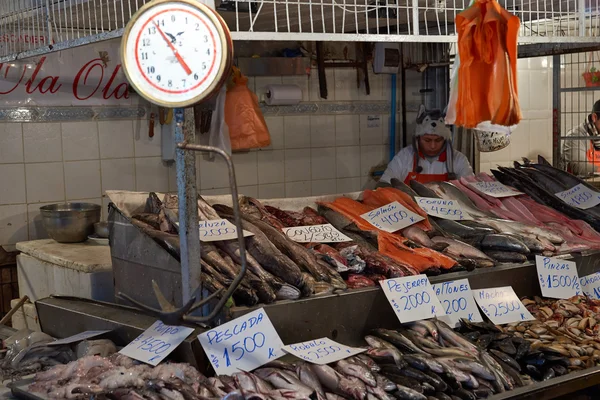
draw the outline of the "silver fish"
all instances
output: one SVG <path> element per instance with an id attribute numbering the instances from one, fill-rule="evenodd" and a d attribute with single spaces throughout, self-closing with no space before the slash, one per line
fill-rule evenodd
<path id="1" fill-rule="evenodd" d="M 291 373 L 287 371 L 274 369 L 275 368 L 262 368 L 255 371 L 253 373 L 270 383 L 275 387 L 281 389 L 287 389 L 295 391 L 304 396 L 309 396 L 315 391 L 303 383 Z"/>
<path id="2" fill-rule="evenodd" d="M 362 362 L 369 367 L 372 372 L 379 372 L 381 369 L 379 365 L 373 360 L 371 358 L 364 354 L 359 354 L 355 356 L 350 358 L 350 360 L 354 358 Z"/>
<path id="3" fill-rule="evenodd" d="M 408 325 L 412 330 L 416 327 L 420 327 L 425 328 L 430 335 L 436 340 L 438 340 L 438 329 L 436 325 L 431 321 L 427 320 L 422 320 L 420 321 L 416 321 Z"/>
<path id="4" fill-rule="evenodd" d="M 323 388 L 317 376 L 308 363 L 303 362 L 299 362 L 296 366 L 296 372 L 301 382 L 315 390 L 315 391 L 319 396 L 324 397 L 325 393 Z"/>
<path id="5" fill-rule="evenodd" d="M 339 360 L 336 365 L 336 370 L 341 373 L 347 376 L 353 376 L 363 381 L 368 385 L 373 387 L 377 386 L 377 382 L 375 378 L 369 369 L 358 364 L 352 363 L 345 360 Z"/>

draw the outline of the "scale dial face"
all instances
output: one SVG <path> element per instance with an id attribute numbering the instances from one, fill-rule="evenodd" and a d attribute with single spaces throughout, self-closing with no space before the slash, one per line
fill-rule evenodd
<path id="1" fill-rule="evenodd" d="M 231 54 L 231 40 L 228 30 L 222 20 L 214 11 L 195 0 L 155 0 L 140 9 L 129 22 L 123 36 L 121 49 L 124 70 L 129 81 L 137 92 L 152 103 L 167 107 L 185 107 L 201 101 L 209 97 L 219 89 L 223 81 L 224 74 L 229 73 Z"/>

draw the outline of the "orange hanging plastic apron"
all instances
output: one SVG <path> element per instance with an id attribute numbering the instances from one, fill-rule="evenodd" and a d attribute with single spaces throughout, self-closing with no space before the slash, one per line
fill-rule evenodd
<path id="1" fill-rule="evenodd" d="M 590 139 L 590 145 L 586 155 L 587 157 L 587 161 L 592 164 L 594 164 L 596 168 L 600 168 L 600 150 L 598 151 L 595 150 L 593 142 Z"/>
<path id="2" fill-rule="evenodd" d="M 438 181 L 448 181 L 448 173 L 440 174 L 424 174 L 417 172 L 418 166 L 418 158 L 422 156 L 419 151 L 419 155 L 415 154 L 413 160 L 413 168 L 411 173 L 410 171 L 404 181 L 404 183 L 408 185 L 411 180 L 415 180 L 418 182 L 423 184 Z M 438 156 L 438 161 L 443 162 L 447 161 L 446 149 Z M 599 154 L 600 157 L 600 151 Z"/>

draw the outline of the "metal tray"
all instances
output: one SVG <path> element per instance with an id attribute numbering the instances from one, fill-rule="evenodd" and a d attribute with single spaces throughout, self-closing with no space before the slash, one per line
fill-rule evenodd
<path id="1" fill-rule="evenodd" d="M 12 394 L 16 397 L 23 400 L 49 400 L 49 398 L 40 396 L 42 395 L 31 393 L 28 390 L 29 385 L 35 381 L 33 377 L 25 379 L 18 381 L 12 382 L 6 385 L 10 389 Z"/>
<path id="2" fill-rule="evenodd" d="M 575 372 L 543 382 L 539 382 L 531 385 L 489 397 L 487 400 L 548 400 L 553 399 L 580 391 L 600 384 L 600 367 L 595 367 L 589 369 Z M 27 391 L 29 385 L 33 382 L 34 378 L 29 378 L 22 380 L 10 383 L 7 386 L 16 398 L 24 400 L 50 400 L 49 398 Z"/>

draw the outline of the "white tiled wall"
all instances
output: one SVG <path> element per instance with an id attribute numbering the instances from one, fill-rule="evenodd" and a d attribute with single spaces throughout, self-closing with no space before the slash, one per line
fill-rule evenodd
<path id="1" fill-rule="evenodd" d="M 487 172 L 499 165 L 504 166 L 511 166 L 514 160 L 520 161 L 522 157 L 536 158 L 539 153 L 551 161 L 552 155 L 552 57 L 537 57 L 518 60 L 518 91 L 520 104 L 523 115 L 523 119 L 511 136 L 511 141 L 510 145 L 499 151 L 487 153 L 480 153 L 480 168 L 481 172 Z"/>
<path id="2" fill-rule="evenodd" d="M 116 121 L 51 123 L 0 123 L 0 245 L 9 247 L 19 241 L 45 237 L 39 214 L 39 206 L 62 201 L 81 200 L 101 204 L 106 212 L 107 200 L 102 196 L 107 189 L 150 191 L 176 191 L 175 166 L 166 166 L 161 159 L 161 137 L 158 123 L 153 138 L 149 138 L 147 121 Z M 368 173 L 371 167 L 388 160 L 388 115 L 380 115 L 377 127 L 368 127 L 366 115 L 267 116 L 272 143 L 268 149 L 233 154 L 240 193 L 261 198 L 318 195 L 359 190 L 369 184 Z M 380 101 L 390 99 L 390 76 L 370 74 L 371 96 L 366 96 L 363 88 L 356 88 L 356 71 L 349 69 L 327 69 L 329 101 Z M 203 195 L 229 193 L 226 170 L 221 162 L 210 162 L 198 157 L 198 186 Z M 315 70 L 310 77 L 258 77 L 249 79 L 249 87 L 260 94 L 264 86 L 271 83 L 293 83 L 302 86 L 304 101 L 320 101 L 317 75 Z"/>

